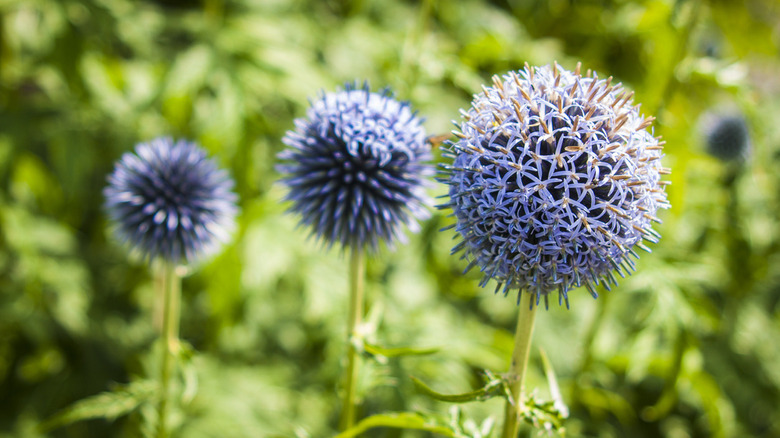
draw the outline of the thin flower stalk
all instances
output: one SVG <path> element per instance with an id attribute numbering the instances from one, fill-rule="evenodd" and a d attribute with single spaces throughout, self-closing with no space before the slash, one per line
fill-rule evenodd
<path id="1" fill-rule="evenodd" d="M 163 297 L 162 347 L 160 367 L 160 399 L 158 407 L 158 419 L 157 438 L 164 438 L 168 436 L 168 418 L 170 394 L 170 383 L 172 375 L 175 371 L 179 348 L 179 332 L 181 297 L 181 279 L 177 272 L 176 266 L 172 263 L 166 261 L 161 268 L 162 281 L 157 283 L 162 285 L 161 293 Z"/>
<path id="2" fill-rule="evenodd" d="M 363 252 L 359 249 L 352 248 L 350 262 L 350 273 L 349 290 L 350 294 L 348 328 L 347 333 L 347 366 L 344 378 L 344 394 L 340 425 L 342 430 L 346 430 L 353 426 L 355 422 L 358 399 L 357 389 L 359 378 L 360 345 L 363 340 L 361 329 L 365 304 L 364 303 L 365 265 Z"/>
<path id="3" fill-rule="evenodd" d="M 508 375 L 510 380 L 510 397 L 506 403 L 504 424 L 502 438 L 514 438 L 518 436 L 519 425 L 518 421 L 523 414 L 524 400 L 524 384 L 530 351 L 535 319 L 538 308 L 530 303 L 528 306 L 520 305 L 514 341 L 514 347 Z"/>

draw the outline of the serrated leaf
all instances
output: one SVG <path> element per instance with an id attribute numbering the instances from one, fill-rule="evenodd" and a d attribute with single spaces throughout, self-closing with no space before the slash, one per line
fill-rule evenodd
<path id="1" fill-rule="evenodd" d="M 348 438 L 357 436 L 372 428 L 385 427 L 414 430 L 418 430 L 430 432 L 446 437 L 456 437 L 455 432 L 446 426 L 439 425 L 430 419 L 418 413 L 406 412 L 400 412 L 396 413 L 388 413 L 373 415 L 362 420 L 354 426 L 336 436 L 336 438 Z"/>
<path id="2" fill-rule="evenodd" d="M 544 402 L 536 400 L 535 394 L 530 394 L 524 402 L 525 408 L 521 413 L 523 421 L 537 429 L 542 429 L 549 432 L 555 431 L 562 436 L 566 433 L 563 424 L 564 417 L 558 409 L 554 401 L 548 401 Z"/>
<path id="3" fill-rule="evenodd" d="M 128 414 L 143 404 L 155 398 L 157 393 L 157 383 L 149 380 L 141 380 L 125 385 L 119 385 L 111 391 L 98 394 L 76 402 L 68 408 L 41 424 L 41 431 L 48 431 L 69 424 L 89 419 L 102 418 L 110 421 Z"/>
<path id="4" fill-rule="evenodd" d="M 489 416 L 480 424 L 475 420 L 464 415 L 460 406 L 454 404 L 449 411 L 449 426 L 454 432 L 456 437 L 461 438 L 487 438 L 491 436 L 495 422 L 494 418 Z"/>
<path id="5" fill-rule="evenodd" d="M 391 357 L 414 356 L 429 355 L 439 351 L 438 347 L 419 348 L 413 347 L 394 347 L 388 348 L 364 342 L 363 346 L 365 351 L 370 354 L 377 356 Z"/>
<path id="6" fill-rule="evenodd" d="M 485 386 L 476 390 L 459 394 L 443 394 L 433 390 L 420 380 L 412 376 L 411 379 L 419 391 L 437 400 L 453 403 L 466 403 L 476 401 L 483 401 L 498 396 L 502 396 L 506 393 L 504 389 L 505 383 L 500 379 L 492 378 L 488 380 Z"/>

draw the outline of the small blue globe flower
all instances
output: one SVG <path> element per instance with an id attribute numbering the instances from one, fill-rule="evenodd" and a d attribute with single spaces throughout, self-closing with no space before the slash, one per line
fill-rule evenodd
<path id="1" fill-rule="evenodd" d="M 159 138 L 136 146 L 135 153 L 126 153 L 116 164 L 114 171 L 108 178 L 109 185 L 104 189 L 108 214 L 115 224 L 116 235 L 146 259 L 160 259 L 174 263 L 194 261 L 212 252 L 222 243 L 227 241 L 234 227 L 236 195 L 231 191 L 234 182 L 225 171 L 217 168 L 216 163 L 207 158 L 206 152 L 194 144 L 183 140 L 175 142 L 169 138 Z"/>
<path id="2" fill-rule="evenodd" d="M 714 157 L 726 162 L 740 163 L 749 157 L 751 148 L 750 133 L 744 117 L 738 112 L 731 111 L 729 112 L 710 112 L 702 116 L 701 126 L 705 137 L 707 152 Z"/>
<path id="3" fill-rule="evenodd" d="M 568 290 L 584 285 L 596 297 L 595 285 L 616 283 L 613 271 L 622 276 L 635 270 L 636 247 L 650 251 L 641 241 L 656 242 L 660 236 L 651 228 L 657 209 L 669 207 L 660 175 L 670 173 L 660 163 L 663 143 L 648 130 L 654 118 L 643 118 L 631 101 L 632 94 L 591 73 L 581 76 L 578 65 L 576 72 L 563 71 L 556 65 L 530 68 L 493 78 L 493 87 L 483 87 L 483 93 L 475 95 L 470 110 L 462 112 L 463 120 L 455 134 L 460 140 L 449 144 L 445 154 L 454 162 L 444 167 L 440 181 L 449 185 L 449 203 L 439 207 L 453 209 L 456 222 L 453 226 L 462 239 L 452 251 L 462 251 L 469 264 L 466 271 L 477 265 L 483 274 L 481 287 L 494 278 L 505 295 L 511 289 L 526 291 L 535 297 L 536 306 L 542 296 L 547 307 L 549 293 L 558 291 L 559 305 L 564 299 L 568 308 Z"/>
<path id="4" fill-rule="evenodd" d="M 296 129 L 288 132 L 282 140 L 288 147 L 277 155 L 282 162 L 276 169 L 283 175 L 282 182 L 289 190 L 286 199 L 292 201 L 291 210 L 301 214 L 300 223 L 313 228 L 313 234 L 328 244 L 339 243 L 343 247 L 376 249 L 381 241 L 391 244 L 396 240 L 404 241 L 400 228 L 404 224 L 414 232 L 419 228 L 415 219 L 427 218 L 429 214 L 425 207 L 428 201 L 424 193 L 425 178 L 433 174 L 433 168 L 427 163 L 432 158 L 422 122 L 405 102 L 397 102 L 386 89 L 383 93 L 371 93 L 367 84 L 360 89 L 348 83 L 343 91 L 325 93 L 310 105 L 306 117 L 295 120 Z"/>

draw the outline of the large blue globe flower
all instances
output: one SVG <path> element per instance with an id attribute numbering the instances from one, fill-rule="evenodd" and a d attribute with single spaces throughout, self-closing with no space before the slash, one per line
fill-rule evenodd
<path id="1" fill-rule="evenodd" d="M 543 296 L 546 306 L 550 292 L 558 291 L 560 303 L 565 300 L 568 308 L 568 291 L 583 284 L 596 297 L 595 285 L 615 283 L 613 272 L 623 275 L 634 270 L 635 247 L 648 249 L 641 241 L 656 242 L 659 236 L 651 227 L 657 208 L 668 206 L 661 176 L 670 170 L 661 167 L 662 143 L 648 129 L 654 119 L 642 117 L 630 99 L 633 94 L 590 73 L 570 72 L 554 66 L 530 68 L 493 78 L 493 85 L 474 97 L 471 108 L 464 112 L 457 143 L 450 143 L 448 155 L 454 162 L 446 167 L 440 180 L 448 184 L 450 201 L 442 207 L 452 208 L 456 221 L 454 227 L 463 239 L 452 252 L 463 251 L 470 268 L 478 266 L 483 274 L 482 287 L 493 278 L 505 294 L 511 289 L 529 292 L 535 296 L 536 305 Z"/>
<path id="2" fill-rule="evenodd" d="M 132 249 L 148 259 L 160 259 L 175 263 L 193 261 L 210 253 L 227 240 L 234 226 L 236 196 L 231 190 L 234 182 L 224 170 L 220 170 L 201 148 L 192 143 L 182 140 L 174 143 L 170 138 L 159 138 L 146 143 L 138 144 L 134 153 L 125 153 L 117 163 L 114 171 L 108 178 L 109 184 L 104 190 L 107 211 L 115 226 L 116 233 L 122 241 L 128 243 Z"/>
<path id="3" fill-rule="evenodd" d="M 301 214 L 301 224 L 312 227 L 313 233 L 329 244 L 340 243 L 343 247 L 377 249 L 380 242 L 392 243 L 403 238 L 401 228 L 404 224 L 413 231 L 419 229 L 416 220 L 427 217 L 424 179 L 433 173 L 430 165 L 431 153 L 421 121 L 406 103 L 397 101 L 388 93 L 371 93 L 367 85 L 360 89 L 348 84 L 343 91 L 324 94 L 310 105 L 306 117 L 295 120 L 296 130 L 288 132 L 282 141 L 289 147 L 277 155 L 282 162 L 277 168 L 283 175 L 282 181 L 289 189 L 286 199 L 292 201 L 291 210 Z"/>

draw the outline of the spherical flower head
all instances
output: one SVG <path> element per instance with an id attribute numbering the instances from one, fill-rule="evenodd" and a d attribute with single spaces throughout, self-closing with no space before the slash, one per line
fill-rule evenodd
<path id="1" fill-rule="evenodd" d="M 701 126 L 706 142 L 706 149 L 709 154 L 722 161 L 739 163 L 745 160 L 750 154 L 750 136 L 747 124 L 743 116 L 739 113 L 732 111 L 726 112 L 710 112 L 702 116 Z"/>
<path id="2" fill-rule="evenodd" d="M 312 233 L 329 245 L 339 243 L 342 247 L 376 249 L 381 241 L 390 244 L 397 240 L 403 241 L 402 224 L 415 231 L 419 228 L 415 219 L 423 219 L 429 215 L 425 207 L 428 201 L 424 193 L 425 178 L 434 173 L 428 162 L 432 157 L 422 122 L 405 102 L 397 102 L 388 91 L 373 94 L 365 84 L 361 89 L 349 84 L 341 91 L 323 94 L 311 104 L 306 117 L 295 120 L 296 129 L 288 132 L 282 140 L 288 147 L 277 156 L 283 162 L 276 169 L 283 175 L 282 182 L 289 189 L 286 199 L 292 201 L 291 210 L 301 214 L 300 224 L 312 227 Z"/>
<path id="3" fill-rule="evenodd" d="M 471 108 L 463 112 L 456 143 L 450 143 L 447 154 L 454 162 L 446 167 L 440 180 L 449 185 L 449 202 L 442 207 L 452 208 L 456 221 L 454 227 L 462 239 L 452 252 L 462 251 L 469 264 L 466 271 L 477 265 L 484 274 L 481 287 L 494 278 L 505 294 L 511 289 L 518 289 L 518 303 L 523 290 L 532 294 L 531 307 L 543 297 L 547 306 L 550 292 L 558 291 L 559 305 L 564 299 L 568 308 L 568 290 L 585 285 L 595 298 L 595 285 L 616 283 L 613 271 L 622 276 L 634 270 L 635 246 L 649 251 L 642 241 L 656 242 L 659 236 L 651 227 L 658 207 L 668 207 L 661 176 L 670 170 L 661 167 L 662 143 L 648 130 L 653 118 L 643 118 L 631 100 L 632 94 L 589 72 L 582 77 L 578 66 L 575 72 L 565 71 L 556 65 L 530 68 L 493 78 L 494 87 L 486 87 L 474 97 Z"/>
<path id="4" fill-rule="evenodd" d="M 114 171 L 108 178 L 109 185 L 104 189 L 108 214 L 115 224 L 115 231 L 120 239 L 145 258 L 152 260 L 159 259 L 174 263 L 191 262 L 211 253 L 222 243 L 227 241 L 234 227 L 236 195 L 231 191 L 234 182 L 225 171 L 218 169 L 216 163 L 207 157 L 206 152 L 192 143 L 182 140 L 175 142 L 169 138 L 159 138 L 136 146 L 135 153 L 125 153 L 116 164 Z"/>

